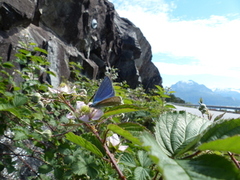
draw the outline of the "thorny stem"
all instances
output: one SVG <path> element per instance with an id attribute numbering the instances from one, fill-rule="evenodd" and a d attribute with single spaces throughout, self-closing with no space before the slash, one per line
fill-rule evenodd
<path id="1" fill-rule="evenodd" d="M 239 163 L 235 158 L 233 154 L 234 153 L 229 152 L 228 153 L 230 157 L 237 167 L 239 170 L 240 168 L 240 164 Z"/>
<path id="2" fill-rule="evenodd" d="M 120 179 L 122 180 L 126 180 L 126 178 L 122 172 L 119 168 L 113 154 L 110 151 L 108 147 L 104 141 L 103 139 L 102 141 L 102 139 L 96 130 L 94 126 L 88 125 L 90 124 L 85 123 L 85 124 L 95 135 L 98 139 L 99 141 L 103 143 L 103 146 L 106 152 L 106 153 L 110 159 L 110 161 L 117 172 L 119 176 Z"/>

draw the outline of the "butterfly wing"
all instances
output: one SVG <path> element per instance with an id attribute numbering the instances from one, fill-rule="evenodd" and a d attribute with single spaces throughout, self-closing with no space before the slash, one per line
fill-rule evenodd
<path id="1" fill-rule="evenodd" d="M 107 75 L 102 82 L 93 99 L 93 106 L 98 103 L 104 100 L 115 96 L 115 93 L 113 88 L 112 83 L 109 77 Z"/>
<path id="2" fill-rule="evenodd" d="M 122 104 L 122 98 L 118 96 L 113 96 L 115 97 L 111 97 L 103 100 L 95 104 L 94 107 L 99 108 L 106 106 L 111 106 L 118 105 Z"/>

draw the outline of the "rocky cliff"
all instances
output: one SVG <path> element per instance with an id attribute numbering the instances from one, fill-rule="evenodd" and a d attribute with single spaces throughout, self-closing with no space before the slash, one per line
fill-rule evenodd
<path id="1" fill-rule="evenodd" d="M 16 58 L 14 56 L 19 41 L 23 41 L 27 39 L 38 44 L 42 48 L 48 51 L 48 59 L 51 64 L 49 68 L 57 74 L 57 77 L 50 76 L 52 85 L 58 85 L 62 78 L 69 79 L 70 73 L 68 64 L 72 61 L 76 62 L 80 62 L 84 69 L 82 73 L 90 78 L 103 78 L 106 67 L 113 67 L 119 69 L 119 81 L 126 80 L 133 89 L 141 82 L 145 89 L 152 88 L 156 85 L 162 85 L 162 79 L 158 70 L 151 61 L 152 54 L 150 45 L 139 29 L 127 19 L 119 17 L 114 8 L 114 5 L 106 0 L 17 0 L 0 0 L 0 55 L 4 61 L 10 61 Z"/>

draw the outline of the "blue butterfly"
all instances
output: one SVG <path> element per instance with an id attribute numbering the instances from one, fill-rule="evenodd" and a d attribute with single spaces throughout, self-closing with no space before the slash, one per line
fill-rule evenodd
<path id="1" fill-rule="evenodd" d="M 99 108 L 105 106 L 109 106 L 118 105 L 122 103 L 122 101 L 121 97 L 117 96 L 115 96 L 115 92 L 113 88 L 112 83 L 109 77 L 107 76 L 105 76 L 105 77 L 96 93 L 93 99 L 93 104 L 91 104 L 91 107 L 94 107 Z"/>

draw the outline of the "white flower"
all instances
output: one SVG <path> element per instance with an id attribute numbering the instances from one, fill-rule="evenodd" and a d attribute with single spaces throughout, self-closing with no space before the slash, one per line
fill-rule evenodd
<path id="1" fill-rule="evenodd" d="M 63 83 L 62 82 L 58 88 L 52 88 L 48 87 L 48 89 L 51 93 L 60 94 L 58 93 L 72 94 L 76 94 L 75 88 L 77 88 L 75 86 L 71 89 L 67 84 Z"/>
<path id="2" fill-rule="evenodd" d="M 110 146 L 110 148 L 113 147 L 118 150 L 123 151 L 124 151 L 129 147 L 125 145 L 121 145 L 119 136 L 116 134 L 111 135 L 113 136 L 107 137 L 106 141 L 109 148 Z"/>
<path id="3" fill-rule="evenodd" d="M 71 113 L 67 114 L 67 118 L 70 119 L 78 119 L 84 122 L 90 122 L 90 120 L 96 120 L 100 119 L 100 117 L 104 114 L 102 110 L 90 107 L 83 102 L 81 101 L 77 101 L 76 104 L 76 108 L 75 113 Z"/>

